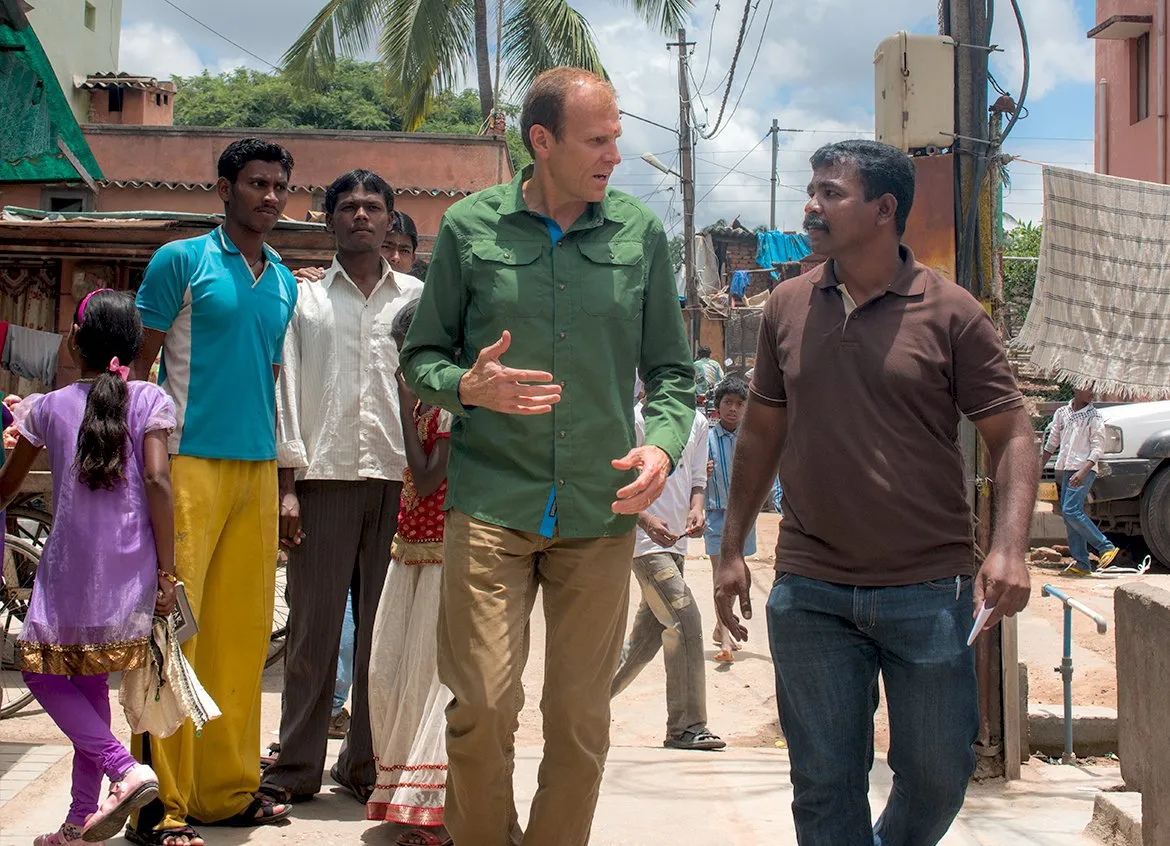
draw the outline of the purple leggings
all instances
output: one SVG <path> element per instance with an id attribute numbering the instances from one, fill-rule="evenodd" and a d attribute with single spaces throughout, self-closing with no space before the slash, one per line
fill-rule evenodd
<path id="1" fill-rule="evenodd" d="M 72 676 L 27 673 L 22 674 L 26 684 L 46 712 L 75 747 L 72 778 L 72 803 L 66 823 L 82 826 L 87 816 L 98 809 L 103 774 L 115 782 L 137 763 L 112 733 L 108 675 Z"/>

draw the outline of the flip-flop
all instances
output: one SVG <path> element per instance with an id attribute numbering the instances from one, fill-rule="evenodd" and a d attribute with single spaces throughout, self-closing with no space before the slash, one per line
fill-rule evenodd
<path id="1" fill-rule="evenodd" d="M 292 810 L 291 804 L 279 803 L 266 793 L 257 792 L 254 796 L 252 802 L 243 810 L 234 816 L 218 821 L 197 823 L 204 826 L 245 828 L 273 824 L 288 818 Z"/>
<path id="2" fill-rule="evenodd" d="M 452 846 L 454 840 L 448 835 L 443 837 L 434 833 L 425 827 L 418 827 L 398 836 L 394 842 L 399 846 Z"/>
<path id="3" fill-rule="evenodd" d="M 195 829 L 189 826 L 184 826 L 173 829 L 154 829 L 144 833 L 131 826 L 126 829 L 124 833 L 126 839 L 137 846 L 166 846 L 166 840 L 173 838 L 187 838 L 188 844 L 195 839 L 203 843 L 203 839 Z"/>

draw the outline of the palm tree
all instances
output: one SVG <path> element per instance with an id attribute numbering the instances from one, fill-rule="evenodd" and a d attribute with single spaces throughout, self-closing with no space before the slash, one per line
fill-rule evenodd
<path id="1" fill-rule="evenodd" d="M 392 90 L 401 102 L 403 124 L 408 131 L 417 128 L 425 118 L 434 96 L 453 87 L 474 61 L 483 118 L 487 119 L 496 103 L 489 52 L 488 0 L 329 0 L 283 57 L 285 70 L 309 86 L 321 85 L 328 77 L 339 53 L 351 56 L 364 54 L 375 40 Z M 497 20 L 497 84 L 502 63 L 508 80 L 524 87 L 550 66 L 573 65 L 605 75 L 589 22 L 565 0 L 499 0 L 497 16 L 503 11 L 502 27 Z M 645 22 L 664 33 L 672 33 L 686 20 L 694 0 L 626 0 Z"/>

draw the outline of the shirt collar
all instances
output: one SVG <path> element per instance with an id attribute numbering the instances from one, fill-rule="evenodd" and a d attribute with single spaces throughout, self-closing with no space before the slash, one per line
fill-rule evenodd
<path id="1" fill-rule="evenodd" d="M 926 291 L 926 276 L 918 266 L 912 250 L 904 244 L 900 244 L 899 251 L 903 264 L 885 290 L 890 293 L 905 297 L 920 296 Z M 814 277 L 812 284 L 823 289 L 835 288 L 841 284 L 835 274 L 835 265 L 833 260 L 829 259 L 820 266 L 820 277 Z"/>
<path id="2" fill-rule="evenodd" d="M 217 239 L 223 251 L 232 254 L 240 254 L 240 250 L 231 240 L 226 234 L 225 228 L 222 226 L 217 227 L 213 234 Z M 269 260 L 275 263 L 279 263 L 283 260 L 280 255 L 276 250 L 266 243 L 262 243 L 262 248 Z"/>
<path id="3" fill-rule="evenodd" d="M 332 262 L 321 284 L 328 288 L 332 286 L 339 276 L 343 278 L 356 287 L 335 254 Z M 386 259 L 382 257 L 380 262 L 382 271 L 381 278 L 375 287 L 375 291 L 388 281 L 397 287 L 397 280 L 393 270 Z"/>
<path id="4" fill-rule="evenodd" d="M 543 221 L 543 217 L 529 209 L 523 195 L 523 184 L 532 177 L 535 165 L 529 164 L 514 177 L 498 209 L 500 216 L 522 213 L 527 213 Z M 598 203 L 590 203 L 585 211 L 566 232 L 599 226 L 606 220 L 616 221 L 611 191 L 607 186 L 605 199 Z"/>
<path id="5" fill-rule="evenodd" d="M 727 430 L 720 422 L 716 421 L 713 427 L 718 437 L 734 437 L 738 434 L 738 430 Z"/>

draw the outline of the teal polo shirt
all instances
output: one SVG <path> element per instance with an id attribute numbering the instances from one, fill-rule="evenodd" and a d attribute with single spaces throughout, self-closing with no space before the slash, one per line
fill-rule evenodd
<path id="1" fill-rule="evenodd" d="M 169 453 L 205 458 L 263 461 L 276 459 L 274 365 L 280 364 L 285 333 L 297 300 L 297 283 L 277 252 L 265 244 L 266 268 L 257 280 L 239 250 L 220 227 L 206 235 L 167 243 L 153 255 L 135 300 L 145 327 L 166 333 L 158 382 L 175 401 L 178 424 L 169 441 Z"/>

